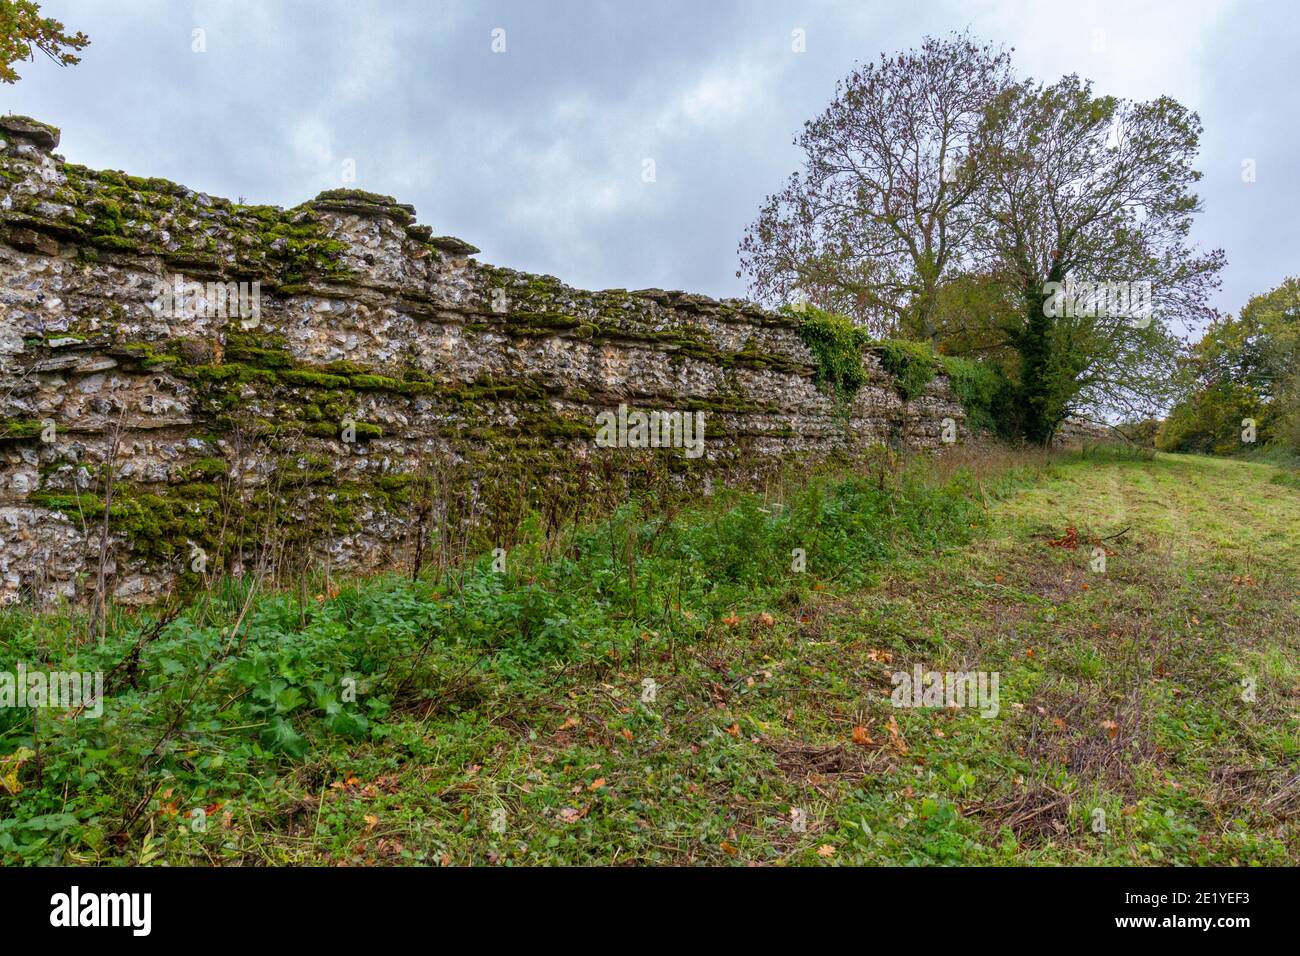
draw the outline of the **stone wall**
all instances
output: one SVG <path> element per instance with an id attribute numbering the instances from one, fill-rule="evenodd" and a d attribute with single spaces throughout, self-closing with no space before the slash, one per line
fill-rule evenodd
<path id="1" fill-rule="evenodd" d="M 775 462 L 875 444 L 937 445 L 942 418 L 965 419 L 941 374 L 919 397 L 905 402 L 872 354 L 865 357 L 871 379 L 848 404 L 818 390 L 814 360 L 800 339 L 796 318 L 745 302 L 658 290 L 577 291 L 555 279 L 478 263 L 472 246 L 416 223 L 413 207 L 355 190 L 334 190 L 292 209 L 240 205 L 162 180 L 87 169 L 57 156 L 58 130 L 19 117 L 0 117 L 0 602 L 82 597 L 94 583 L 103 527 L 108 529 L 107 587 L 119 602 L 148 602 L 193 573 L 194 557 L 206 554 L 234 571 L 270 522 L 295 527 L 308 550 L 343 568 L 372 569 L 405 561 L 416 524 L 409 485 L 421 468 L 451 464 L 527 466 L 535 480 L 612 452 L 594 445 L 596 414 L 619 405 L 706 413 L 706 456 L 693 464 L 678 450 L 644 449 L 686 476 L 699 469 L 756 474 Z M 180 284 L 170 306 L 159 291 Z"/>

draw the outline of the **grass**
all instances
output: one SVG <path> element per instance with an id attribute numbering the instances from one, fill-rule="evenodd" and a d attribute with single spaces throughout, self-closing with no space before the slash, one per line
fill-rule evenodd
<path id="1" fill-rule="evenodd" d="M 0 756 L 20 791 L 0 787 L 0 862 L 9 863 L 433 864 L 1294 864 L 1300 857 L 1300 634 L 1300 499 L 1270 465 L 1218 459 L 1095 452 L 1052 461 L 996 453 L 901 466 L 882 458 L 856 474 L 821 475 L 778 496 L 726 494 L 684 511 L 646 500 L 555 542 L 533 535 L 494 573 L 489 555 L 448 582 L 367 579 L 300 600 L 229 584 L 167 623 L 121 614 L 104 646 L 78 644 L 85 625 L 72 613 L 38 619 L 16 609 L 0 617 L 0 671 L 21 660 L 109 671 L 105 716 L 96 722 L 40 712 L 0 711 Z M 999 715 L 987 720 L 974 708 L 893 708 L 891 673 L 922 669 L 999 673 Z M 1094 547 L 1106 549 L 1105 570 L 1091 570 Z"/>

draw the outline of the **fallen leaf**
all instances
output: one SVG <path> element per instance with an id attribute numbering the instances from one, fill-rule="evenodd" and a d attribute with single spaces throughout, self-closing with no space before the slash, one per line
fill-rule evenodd
<path id="1" fill-rule="evenodd" d="M 1076 550 L 1079 544 L 1077 529 L 1072 526 L 1067 528 L 1065 533 L 1061 538 L 1048 541 L 1049 546 L 1061 548 L 1069 550 Z"/>
<path id="2" fill-rule="evenodd" d="M 890 738 L 890 743 L 894 750 L 900 755 L 906 755 L 909 751 L 907 744 L 900 731 L 895 717 L 891 715 L 886 725 Z"/>
<path id="3" fill-rule="evenodd" d="M 862 726 L 854 726 L 851 733 L 851 738 L 854 744 L 861 746 L 869 746 L 874 743 L 866 728 Z"/>

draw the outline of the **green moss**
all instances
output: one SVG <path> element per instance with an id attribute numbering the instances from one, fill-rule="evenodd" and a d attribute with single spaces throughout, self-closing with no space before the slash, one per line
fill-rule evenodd
<path id="1" fill-rule="evenodd" d="M 120 483 L 115 486 L 113 502 L 108 519 L 110 533 L 124 537 L 132 554 L 154 564 L 167 563 L 188 555 L 190 542 L 204 550 L 215 549 L 220 528 L 220 491 L 214 484 L 200 482 L 189 482 L 159 491 Z M 36 491 L 28 499 L 37 506 L 94 521 L 103 519 L 104 497 L 87 493 L 56 493 Z"/>
<path id="2" fill-rule="evenodd" d="M 140 342 L 131 342 L 120 346 L 120 351 L 137 362 L 143 369 L 150 369 L 168 367 L 176 365 L 183 361 L 179 355 L 166 351 L 159 351 L 152 343 Z"/>
<path id="3" fill-rule="evenodd" d="M 343 433 L 343 420 L 348 416 L 343 416 L 336 422 L 324 421 L 308 424 L 302 429 L 305 434 L 324 439 L 342 439 Z M 382 437 L 383 431 L 381 427 L 368 422 L 354 421 L 355 440 L 363 441 Z"/>
<path id="4" fill-rule="evenodd" d="M 316 371 L 306 368 L 285 369 L 279 373 L 279 379 L 290 384 L 320 388 L 333 389 L 349 386 L 349 379 L 345 377 Z"/>
<path id="5" fill-rule="evenodd" d="M 317 195 L 316 200 L 354 202 L 359 202 L 377 205 L 396 205 L 396 199 L 391 196 L 369 192 L 358 189 L 349 189 L 342 188 L 323 191 Z"/>
<path id="6" fill-rule="evenodd" d="M 39 420 L 8 419 L 0 421 L 0 443 L 28 441 L 39 438 L 44 427 Z"/>
<path id="7" fill-rule="evenodd" d="M 408 383 L 386 376 L 362 373 L 349 376 L 346 381 L 354 388 L 362 390 L 374 390 L 398 392 L 402 392 L 408 387 Z"/>
<path id="8" fill-rule="evenodd" d="M 185 467 L 181 472 L 187 481 L 205 481 L 224 476 L 228 473 L 228 465 L 224 459 L 209 457 L 197 459 Z"/>
<path id="9" fill-rule="evenodd" d="M 3 117 L 3 124 L 0 128 L 12 129 L 27 133 L 32 127 L 45 131 L 53 140 L 58 141 L 61 132 L 59 128 L 27 116 L 16 114 L 10 114 Z M 24 130 L 25 126 L 29 130 Z"/>
<path id="10" fill-rule="evenodd" d="M 23 224 L 77 241 L 82 258 L 93 258 L 95 250 L 160 254 L 169 265 L 240 276 L 256 276 L 270 289 L 302 285 L 317 277 L 331 282 L 346 279 L 350 273 L 339 261 L 346 244 L 330 237 L 309 205 L 288 211 L 268 206 L 239 206 L 219 197 L 206 197 L 163 179 L 138 177 L 111 170 L 97 171 L 66 162 L 60 166 L 67 180 L 58 187 L 58 200 L 71 208 L 54 221 L 34 213 L 40 197 L 29 197 L 2 216 L 12 224 Z M 165 231 L 182 241 L 178 248 L 164 248 L 159 241 Z M 204 222 L 201 236 L 192 226 L 196 219 Z M 399 206 L 393 206 L 392 215 L 409 215 Z M 8 163 L 4 171 L 22 178 Z"/>
<path id="11" fill-rule="evenodd" d="M 95 235 L 89 240 L 98 247 L 112 251 L 120 251 L 133 252 L 140 251 L 142 247 L 139 242 L 122 236 L 104 235 Z"/>

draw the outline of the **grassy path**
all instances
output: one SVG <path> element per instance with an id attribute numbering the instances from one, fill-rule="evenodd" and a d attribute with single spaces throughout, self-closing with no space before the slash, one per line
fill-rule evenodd
<path id="1" fill-rule="evenodd" d="M 726 634 L 691 651 L 595 675 L 563 672 L 544 686 L 464 686 L 457 702 L 354 756 L 356 769 L 343 781 L 305 771 L 304 799 L 284 827 L 282 806 L 261 850 L 267 859 L 309 862 L 840 864 L 988 863 L 1235 864 L 1300 862 L 1300 495 L 1265 465 L 1163 455 L 1154 461 L 1072 461 L 992 508 L 992 532 L 971 547 L 891 565 L 872 585 L 848 595 L 826 593 L 735 621 Z M 977 708 L 894 708 L 891 673 L 921 670 L 998 672 L 998 716 L 985 719 Z M 1097 538 L 1108 549 L 1104 572 L 1089 567 Z"/>

